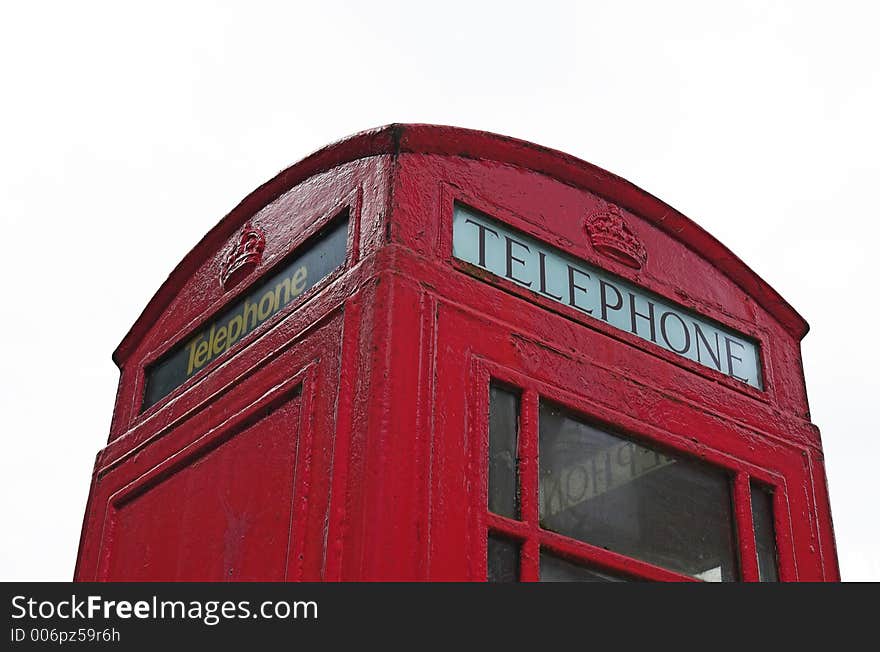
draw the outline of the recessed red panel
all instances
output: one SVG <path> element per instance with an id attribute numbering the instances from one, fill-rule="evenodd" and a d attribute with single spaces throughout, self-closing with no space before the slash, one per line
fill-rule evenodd
<path id="1" fill-rule="evenodd" d="M 109 553 L 106 580 L 284 580 L 291 532 L 294 478 L 300 421 L 300 400 L 298 394 L 279 405 L 263 410 L 207 448 L 187 457 L 144 486 L 135 488 L 115 501 L 109 521 L 112 532 L 112 547 Z"/>

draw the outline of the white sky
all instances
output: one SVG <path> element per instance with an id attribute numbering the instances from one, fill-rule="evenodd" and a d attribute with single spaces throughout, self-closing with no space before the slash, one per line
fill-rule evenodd
<path id="1" fill-rule="evenodd" d="M 880 82 L 879 11 L 874 2 L 468 2 L 249 2 L 7 2 L 0 10 L 0 336 L 5 346 L 0 365 L 0 523 L 0 579 L 71 579 L 94 456 L 106 442 L 118 375 L 109 355 L 167 275 L 204 233 L 255 187 L 313 150 L 356 131 L 392 122 L 427 122 L 490 130 L 560 149 L 621 175 L 682 211 L 724 242 L 794 305 L 813 327 L 802 346 L 813 419 L 823 432 L 839 555 L 844 580 L 880 580 L 877 472 L 880 450 L 876 421 L 880 360 L 873 329 L 880 321 L 877 281 Z"/>

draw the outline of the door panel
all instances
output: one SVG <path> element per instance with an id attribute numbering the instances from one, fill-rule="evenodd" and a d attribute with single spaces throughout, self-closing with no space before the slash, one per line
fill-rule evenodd
<path id="1" fill-rule="evenodd" d="M 337 408 L 344 314 L 341 310 L 320 326 L 294 335 L 238 377 L 172 419 L 147 418 L 99 456 L 84 527 L 96 534 L 84 538 L 75 578 L 79 580 L 322 580 L 325 574 L 327 526 L 330 510 L 330 487 L 335 449 Z"/>
<path id="2" fill-rule="evenodd" d="M 279 404 L 256 410 L 222 434 L 219 441 L 205 444 L 166 471 L 127 490 L 115 500 L 110 515 L 114 543 L 104 579 L 115 580 L 207 581 L 220 579 L 237 580 L 283 580 L 286 574 L 289 536 L 292 515 L 294 476 L 300 430 L 301 388 L 297 387 Z"/>
<path id="3" fill-rule="evenodd" d="M 605 485 L 593 492 L 599 501 L 609 499 L 625 485 L 630 492 L 638 483 L 653 482 L 669 470 L 673 457 L 685 465 L 697 465 L 729 478 L 729 485 L 719 496 L 735 496 L 736 505 L 719 505 L 719 512 L 741 536 L 753 536 L 748 504 L 738 487 L 755 477 L 775 492 L 780 574 L 785 581 L 797 579 L 796 552 L 789 547 L 790 509 L 810 506 L 791 505 L 787 487 L 806 483 L 799 451 L 724 419 L 667 392 L 651 388 L 650 379 L 633 379 L 621 372 L 592 363 L 588 353 L 593 346 L 610 346 L 600 335 L 586 334 L 575 353 L 570 344 L 538 341 L 505 325 L 443 301 L 437 305 L 438 348 L 436 398 L 434 466 L 432 470 L 432 578 L 486 581 L 490 534 L 519 546 L 520 580 L 536 580 L 549 552 L 565 560 L 589 561 L 590 571 L 633 579 L 688 580 L 674 565 L 646 563 L 586 542 L 547 530 L 539 517 L 539 419 L 544 402 L 560 406 L 580 421 L 646 447 L 645 460 L 632 458 L 626 467 L 605 469 Z M 490 388 L 494 383 L 518 397 L 517 478 L 521 491 L 518 516 L 489 512 Z M 733 551 L 742 558 L 727 563 L 726 579 L 739 578 L 738 563 L 744 579 L 758 579 L 753 545 Z M 656 472 L 647 463 L 649 450 L 657 450 Z M 646 502 L 639 510 L 649 512 L 640 526 L 650 527 L 652 515 Z M 620 475 L 634 463 L 640 464 L 629 480 Z M 631 454 L 632 444 L 623 443 L 613 450 Z M 714 574 L 696 574 L 698 579 L 714 579 Z"/>

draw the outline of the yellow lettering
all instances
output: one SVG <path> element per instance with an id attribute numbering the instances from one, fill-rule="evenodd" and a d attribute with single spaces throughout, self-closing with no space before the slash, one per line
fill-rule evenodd
<path id="1" fill-rule="evenodd" d="M 296 270 L 291 280 L 291 290 L 294 297 L 302 293 L 305 288 L 307 275 L 307 267 L 302 266 Z"/>
<path id="2" fill-rule="evenodd" d="M 275 308 L 274 293 L 271 290 L 262 296 L 259 305 L 259 316 L 260 322 L 264 320 L 274 312 Z"/>
<path id="3" fill-rule="evenodd" d="M 216 324 L 212 324 L 208 337 L 208 359 L 212 359 L 213 355 L 215 331 Z"/>
<path id="4" fill-rule="evenodd" d="M 217 329 L 213 343 L 212 350 L 212 355 L 216 356 L 225 351 L 229 347 L 224 346 L 227 335 L 227 326 L 222 326 Z"/>
<path id="5" fill-rule="evenodd" d="M 228 322 L 227 331 L 228 338 L 226 348 L 230 347 L 238 340 L 242 333 L 243 327 L 243 319 L 241 315 L 237 315 Z M 233 332 L 233 327 L 235 328 Z"/>
<path id="6" fill-rule="evenodd" d="M 290 279 L 286 278 L 275 286 L 275 305 L 279 308 L 287 304 L 291 299 L 291 294 Z M 280 299 L 281 291 L 284 290 L 284 296 L 283 301 Z"/>
<path id="7" fill-rule="evenodd" d="M 199 344 L 195 352 L 195 356 L 194 363 L 196 369 L 197 369 L 203 366 L 207 360 L 208 346 L 208 342 L 203 339 Z"/>
<path id="8" fill-rule="evenodd" d="M 187 376 L 191 375 L 193 371 L 194 357 L 194 353 L 196 345 L 197 339 L 193 339 L 189 346 L 188 345 L 189 351 L 187 372 Z"/>

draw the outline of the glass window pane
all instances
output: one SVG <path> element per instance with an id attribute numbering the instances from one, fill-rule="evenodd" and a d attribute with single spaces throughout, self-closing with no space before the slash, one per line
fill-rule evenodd
<path id="1" fill-rule="evenodd" d="M 517 470 L 517 439 L 519 407 L 519 400 L 518 396 L 493 384 L 490 388 L 489 417 L 489 470 L 488 509 L 497 514 L 515 519 L 519 517 Z"/>
<path id="2" fill-rule="evenodd" d="M 709 581 L 734 581 L 738 578 L 737 557 L 732 519 L 730 479 L 724 472 L 699 462 L 671 456 L 603 431 L 573 418 L 557 406 L 542 401 L 540 408 L 539 438 L 540 480 L 540 521 L 543 528 L 678 572 Z"/>
<path id="3" fill-rule="evenodd" d="M 487 582 L 517 582 L 519 578 L 520 557 L 519 544 L 509 539 L 490 534 L 488 538 L 487 553 Z"/>
<path id="4" fill-rule="evenodd" d="M 759 578 L 761 582 L 778 582 L 778 575 L 776 553 L 775 534 L 773 519 L 772 494 L 752 482 L 751 489 L 751 499 L 754 529 L 759 570 Z"/>
<path id="5" fill-rule="evenodd" d="M 579 565 L 546 552 L 542 551 L 540 557 L 540 582 L 622 582 L 627 580 L 596 571 Z"/>

